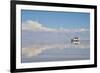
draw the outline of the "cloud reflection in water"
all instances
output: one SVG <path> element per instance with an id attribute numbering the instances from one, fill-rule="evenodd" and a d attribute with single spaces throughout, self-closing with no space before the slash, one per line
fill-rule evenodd
<path id="1" fill-rule="evenodd" d="M 32 57 L 36 56 L 40 54 L 45 50 L 57 48 L 57 49 L 61 49 L 64 50 L 62 49 L 73 48 L 77 48 L 81 49 L 88 48 L 90 47 L 88 43 L 87 45 L 85 44 L 80 45 L 82 44 L 79 45 L 71 44 L 64 45 L 63 43 L 62 45 L 58 44 L 59 45 L 49 45 L 39 46 L 39 45 L 34 47 L 34 46 L 30 48 L 22 48 L 22 55 L 26 57 Z"/>

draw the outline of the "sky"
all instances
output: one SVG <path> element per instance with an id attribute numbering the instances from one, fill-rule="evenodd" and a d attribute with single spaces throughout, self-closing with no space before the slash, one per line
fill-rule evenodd
<path id="1" fill-rule="evenodd" d="M 46 11 L 32 10 L 22 10 L 21 13 L 22 17 L 21 15 L 22 20 L 22 24 L 23 23 L 29 20 L 41 23 L 43 25 L 41 26 L 52 28 L 56 28 L 57 30 L 57 28 L 72 29 L 78 29 L 82 28 L 89 29 L 90 27 L 90 14 L 88 13 L 84 13 L 80 12 L 82 13 L 76 12 L 62 12 L 50 11 Z"/>
<path id="2" fill-rule="evenodd" d="M 85 45 L 81 43 L 81 45 L 79 47 L 81 48 L 89 46 L 90 32 L 89 33 L 90 25 L 90 15 L 89 13 L 69 12 L 63 12 L 47 11 L 31 10 L 22 10 L 21 12 L 22 28 L 22 51 L 23 49 L 22 53 L 23 53 L 27 56 L 33 56 L 39 54 L 44 50 L 49 48 L 52 49 L 51 45 L 52 46 L 54 47 L 52 48 L 59 47 L 57 48 L 62 48 L 62 45 L 64 48 L 67 43 L 68 45 L 66 46 L 71 47 L 72 47 L 70 41 L 73 37 L 77 36 L 82 40 L 86 40 Z M 66 55 L 66 51 L 63 50 L 65 53 Z M 37 48 L 38 46 L 38 50 Z M 49 53 L 48 51 L 47 53 Z M 41 49 L 42 48 L 44 49 Z"/>

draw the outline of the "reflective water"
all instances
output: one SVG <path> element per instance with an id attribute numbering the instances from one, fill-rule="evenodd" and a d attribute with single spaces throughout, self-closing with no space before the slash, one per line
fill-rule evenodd
<path id="1" fill-rule="evenodd" d="M 54 33 L 48 32 L 50 33 L 46 32 L 30 32 L 26 31 L 24 32 L 23 30 L 22 35 L 22 57 L 21 61 L 22 63 L 31 62 L 40 62 L 55 61 L 61 61 L 76 60 L 86 60 L 90 59 L 90 46 L 89 35 L 86 33 Z M 80 38 L 81 36 L 80 44 L 76 45 L 71 43 L 70 40 L 72 37 L 76 36 L 77 34 Z"/>

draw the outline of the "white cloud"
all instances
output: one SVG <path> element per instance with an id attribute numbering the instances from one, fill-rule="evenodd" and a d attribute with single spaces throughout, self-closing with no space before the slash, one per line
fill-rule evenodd
<path id="1" fill-rule="evenodd" d="M 22 24 L 22 30 L 36 30 L 40 31 L 38 30 L 46 31 L 50 31 L 55 30 L 47 27 L 45 27 L 41 24 L 39 22 L 28 20 L 27 22 L 23 23 Z"/>
<path id="2" fill-rule="evenodd" d="M 63 31 L 68 32 L 82 32 L 89 31 L 89 29 L 82 28 L 78 29 L 66 29 L 62 27 L 56 28 L 52 28 L 46 27 L 41 24 L 38 22 L 30 20 L 27 21 L 23 23 L 22 24 L 22 30 L 27 30 L 40 31 L 46 31 L 59 32 L 65 32 Z"/>
<path id="3" fill-rule="evenodd" d="M 42 25 L 37 22 L 35 22 L 28 20 L 28 21 L 22 24 L 22 29 L 25 30 L 29 30 L 38 29 L 42 28 Z"/>

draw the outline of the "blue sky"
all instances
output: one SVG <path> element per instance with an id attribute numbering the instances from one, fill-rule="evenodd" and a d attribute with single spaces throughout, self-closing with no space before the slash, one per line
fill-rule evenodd
<path id="1" fill-rule="evenodd" d="M 22 36 L 22 62 L 24 62 L 24 59 L 28 61 L 26 62 L 32 61 L 30 60 L 31 58 L 33 63 L 35 59 L 36 61 L 40 60 L 40 62 L 42 57 L 44 62 L 45 60 L 43 59 L 47 58 L 49 62 L 49 57 L 50 55 L 51 60 L 54 60 L 55 57 L 58 57 L 59 59 L 59 55 L 56 55 L 60 53 L 61 59 L 64 58 L 65 61 L 66 56 L 66 52 L 65 45 L 67 49 L 68 48 L 72 48 L 76 49 L 76 47 L 74 48 L 71 42 L 69 41 L 75 37 L 79 37 L 81 41 L 82 39 L 83 41 L 84 42 L 80 44 L 78 48 L 88 48 L 90 47 L 89 43 L 90 37 L 90 33 L 88 29 L 90 28 L 90 15 L 89 13 L 85 13 L 65 12 L 57 12 L 45 11 L 27 10 L 22 10 L 21 15 L 22 15 L 21 20 L 22 18 Z M 78 52 L 76 50 L 76 53 L 79 53 L 78 56 L 76 57 L 79 57 L 79 54 L 81 55 L 79 50 Z M 73 49 L 71 54 L 75 53 L 75 51 Z M 53 57 L 51 58 L 54 54 L 55 55 L 54 59 Z M 67 57 L 72 57 L 75 55 L 71 56 L 67 55 L 69 56 Z M 87 54 L 90 54 L 87 52 L 86 56 L 87 58 Z M 54 52 L 54 49 L 58 49 L 56 50 Z M 39 54 L 39 58 L 38 60 L 38 56 Z M 81 59 L 82 57 L 83 56 L 80 56 Z M 46 56 L 44 54 L 46 53 Z M 87 49 L 85 52 L 86 53 Z M 62 54 L 61 52 L 62 50 Z M 43 52 L 43 56 L 42 54 Z M 64 56 L 65 54 L 65 58 Z M 59 29 L 60 28 L 62 29 Z M 85 40 L 87 41 L 84 41 Z M 47 51 L 44 51 L 45 50 Z M 37 58 L 34 58 L 35 57 Z"/>
<path id="2" fill-rule="evenodd" d="M 27 22 L 25 21 L 30 20 L 38 22 L 42 24 L 43 26 L 51 28 L 57 28 L 61 27 L 71 29 L 69 28 L 74 29 L 84 28 L 89 29 L 90 27 L 90 14 L 88 13 L 84 13 L 80 12 L 82 13 L 76 12 L 60 12 L 50 11 L 46 11 L 32 10 L 22 10 L 21 12 L 22 18 L 22 22 Z"/>

